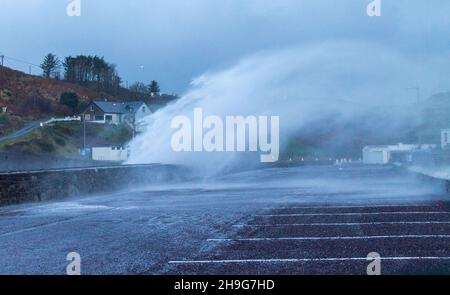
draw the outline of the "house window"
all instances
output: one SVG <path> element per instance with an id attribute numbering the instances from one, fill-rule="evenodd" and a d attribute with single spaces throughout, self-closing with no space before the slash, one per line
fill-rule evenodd
<path id="1" fill-rule="evenodd" d="M 105 120 L 109 122 L 112 121 L 112 115 L 106 115 L 105 118 Z"/>
<path id="2" fill-rule="evenodd" d="M 146 107 L 144 105 L 143 110 L 144 114 L 146 111 Z"/>
<path id="3" fill-rule="evenodd" d="M 101 116 L 97 115 L 95 117 L 95 121 L 103 121 L 104 120 L 104 116 L 102 114 Z"/>
<path id="4" fill-rule="evenodd" d="M 92 104 L 90 107 L 90 111 L 93 112 L 94 110 L 94 106 Z"/>
<path id="5" fill-rule="evenodd" d="M 85 119 L 86 121 L 90 121 L 91 119 L 91 118 L 90 114 L 85 114 Z"/>

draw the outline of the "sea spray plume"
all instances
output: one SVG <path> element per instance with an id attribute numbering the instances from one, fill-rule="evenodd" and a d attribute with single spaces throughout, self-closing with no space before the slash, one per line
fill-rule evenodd
<path id="1" fill-rule="evenodd" d="M 182 164 L 197 168 L 207 174 L 213 174 L 234 167 L 254 165 L 258 163 L 258 154 L 249 153 L 203 152 L 173 152 L 170 144 L 174 130 L 170 128 L 172 119 L 177 116 L 182 115 L 192 118 L 194 108 L 201 107 L 205 115 L 229 116 L 280 116 L 280 135 L 282 148 L 290 136 L 301 134 L 328 124 L 351 123 L 354 118 L 364 118 L 364 112 L 372 113 L 383 106 L 396 104 L 400 105 L 410 98 L 403 87 L 419 79 L 416 65 L 390 50 L 378 45 L 354 42 L 340 42 L 323 44 L 274 52 L 261 53 L 242 60 L 232 67 L 222 71 L 204 74 L 193 81 L 191 89 L 178 101 L 146 118 L 147 130 L 131 142 L 131 155 L 129 163 L 161 163 Z M 405 123 L 411 124 L 410 115 L 406 112 L 397 115 L 385 126 L 395 128 Z M 346 130 L 344 138 L 340 138 L 340 142 L 352 142 L 352 130 Z M 387 130 L 372 130 L 378 132 L 392 132 Z M 371 122 L 365 122 L 366 126 L 371 127 Z M 424 76 L 428 73 L 420 73 Z"/>

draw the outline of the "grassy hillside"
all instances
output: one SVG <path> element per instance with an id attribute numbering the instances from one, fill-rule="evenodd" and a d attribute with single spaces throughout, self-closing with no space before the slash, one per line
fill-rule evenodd
<path id="1" fill-rule="evenodd" d="M 74 123 L 59 123 L 52 126 L 48 126 L 37 129 L 31 133 L 23 137 L 3 142 L 0 142 L 0 151 L 6 151 L 23 152 L 35 154 L 49 154 L 69 158 L 77 158 L 79 154 L 79 148 L 83 146 L 83 124 L 78 122 Z M 120 146 L 127 143 L 132 137 L 132 131 L 128 126 L 122 125 L 118 126 L 114 125 L 100 124 L 86 124 L 86 146 L 116 145 Z"/>
<path id="2" fill-rule="evenodd" d="M 5 113 L 1 114 L 0 115 L 0 136 L 2 136 L 11 133 L 15 130 L 17 130 L 23 127 L 24 125 L 24 120 L 20 117 L 12 115 L 4 114 Z"/>
<path id="3" fill-rule="evenodd" d="M 77 94 L 81 101 L 85 103 L 93 99 L 102 98 L 113 99 L 114 97 L 106 93 L 98 91 L 94 88 L 84 87 L 79 85 L 58 80 L 44 78 L 39 76 L 29 75 L 22 72 L 13 70 L 6 67 L 1 67 L 0 84 L 0 107 L 4 106 L 8 107 L 8 112 L 21 117 L 30 117 L 35 118 L 40 116 L 55 115 L 72 115 L 74 112 L 65 106 L 60 104 L 59 101 L 61 94 L 65 92 L 73 92 Z"/>
<path id="4" fill-rule="evenodd" d="M 84 108 L 88 102 L 98 99 L 107 99 L 111 101 L 121 101 L 142 100 L 151 105 L 164 105 L 178 97 L 171 95 L 152 96 L 148 95 L 139 95 L 127 88 L 121 87 L 117 89 L 103 90 L 99 90 L 98 85 L 86 83 L 82 84 L 70 83 L 62 80 L 50 79 L 39 76 L 30 75 L 25 73 L 0 66 L 0 108 L 7 107 L 8 113 L 19 117 L 25 121 L 30 121 L 44 117 L 73 115 L 74 111 L 59 102 L 61 95 L 66 92 L 76 93 L 79 98 L 79 106 L 77 112 Z"/>

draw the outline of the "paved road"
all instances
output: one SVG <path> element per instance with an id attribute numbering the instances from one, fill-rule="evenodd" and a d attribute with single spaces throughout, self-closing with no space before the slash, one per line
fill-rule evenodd
<path id="1" fill-rule="evenodd" d="M 116 194 L 74 199 L 56 203 L 25 205 L 0 209 L 0 274 L 65 274 L 67 252 L 77 251 L 82 256 L 82 273 L 89 274 L 366 274 L 367 262 L 366 257 L 369 252 L 378 252 L 382 258 L 382 272 L 386 274 L 450 273 L 450 210 L 448 198 L 433 187 L 422 183 L 410 175 L 400 174 L 391 168 L 335 167 L 302 167 L 296 168 L 270 169 L 236 174 L 213 180 L 175 185 L 142 188 L 132 192 L 120 192 Z"/>
<path id="2" fill-rule="evenodd" d="M 27 134 L 40 127 L 41 122 L 37 121 L 36 121 L 28 124 L 23 128 L 10 134 L 4 136 L 0 136 L 0 142 L 3 141 L 9 140 L 21 137 Z"/>
<path id="3" fill-rule="evenodd" d="M 347 206 L 299 206 L 289 203 L 286 207 L 264 210 L 253 216 L 251 220 L 244 224 L 234 224 L 238 231 L 229 233 L 226 237 L 206 240 L 212 244 L 212 249 L 208 249 L 193 259 L 168 262 L 173 266 L 169 273 L 245 274 L 364 274 L 369 263 L 367 257 L 369 253 L 377 252 L 381 257 L 382 274 L 391 274 L 450 273 L 450 207 L 446 204 L 409 205 Z"/>

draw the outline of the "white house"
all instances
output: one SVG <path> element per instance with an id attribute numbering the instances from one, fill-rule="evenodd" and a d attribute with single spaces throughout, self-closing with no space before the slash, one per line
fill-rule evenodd
<path id="1" fill-rule="evenodd" d="M 450 129 L 443 129 L 445 130 L 441 130 L 441 148 L 444 149 L 450 148 Z"/>
<path id="2" fill-rule="evenodd" d="M 146 116 L 152 113 L 151 109 L 143 101 L 121 102 L 97 101 L 92 101 L 88 106 L 82 114 L 83 120 L 91 122 L 100 123 L 109 123 L 113 124 L 128 123 L 134 124 L 142 119 Z"/>
<path id="3" fill-rule="evenodd" d="M 128 148 L 120 147 L 92 147 L 91 151 L 92 155 L 92 160 L 97 161 L 101 161 L 122 162 L 128 160 L 130 152 Z"/>
<path id="4" fill-rule="evenodd" d="M 392 154 L 402 152 L 407 153 L 411 153 L 415 151 L 420 151 L 433 149 L 437 147 L 436 145 L 432 144 L 404 144 L 400 143 L 396 145 L 387 145 L 371 146 L 367 146 L 363 148 L 363 163 L 371 165 L 384 165 L 390 163 L 392 158 Z"/>

